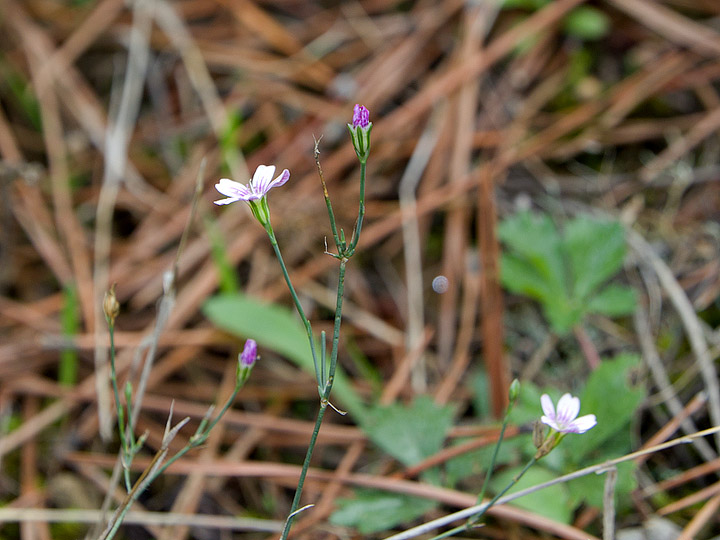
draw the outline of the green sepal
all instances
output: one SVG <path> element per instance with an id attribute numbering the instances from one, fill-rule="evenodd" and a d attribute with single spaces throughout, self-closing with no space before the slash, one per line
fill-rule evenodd
<path id="1" fill-rule="evenodd" d="M 347 124 L 355 151 L 359 159 L 362 163 L 366 162 L 369 155 L 370 147 L 370 135 L 373 125 L 371 121 L 366 127 L 354 126 L 351 124 Z"/>
<path id="2" fill-rule="evenodd" d="M 256 200 L 251 200 L 247 201 L 255 218 L 265 227 L 269 224 L 270 220 L 270 214 L 266 196 L 260 199 Z"/>

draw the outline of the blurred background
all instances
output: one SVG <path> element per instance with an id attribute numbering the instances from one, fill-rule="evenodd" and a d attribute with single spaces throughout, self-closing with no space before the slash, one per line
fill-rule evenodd
<path id="1" fill-rule="evenodd" d="M 276 534 L 286 517 L 318 405 L 317 388 L 302 331 L 268 239 L 244 203 L 216 208 L 214 184 L 223 176 L 246 184 L 260 163 L 291 170 L 290 182 L 269 195 L 272 222 L 295 286 L 316 331 L 332 331 L 338 261 L 324 254 L 330 231 L 314 156 L 315 142 L 339 226 L 350 236 L 358 213 L 359 166 L 346 129 L 356 102 L 368 106 L 373 124 L 365 223 L 357 254 L 349 263 L 339 361 L 345 376 L 335 389 L 332 402 L 349 415 L 328 412 L 302 502 L 317 505 L 297 518 L 295 538 L 377 537 L 474 504 L 487 468 L 513 377 L 523 382 L 490 490 L 496 493 L 533 452 L 529 435 L 542 393 L 581 395 L 584 413 L 598 414 L 597 430 L 567 440 L 528 478 L 528 485 L 720 423 L 717 363 L 720 349 L 720 2 L 709 0 L 302 1 L 284 0 L 0 0 L 0 538 L 80 538 L 97 519 L 119 444 L 107 376 L 108 336 L 101 299 L 113 282 L 121 305 L 116 334 L 119 379 L 137 381 L 145 365 L 149 370 L 136 432 L 148 432 L 147 449 L 133 464 L 138 474 L 158 448 L 172 399 L 176 418 L 192 418 L 171 449 L 185 445 L 209 405 L 227 398 L 234 383 L 237 354 L 246 338 L 258 339 L 261 359 L 233 408 L 205 446 L 188 454 L 140 499 L 135 520 L 120 531 L 124 538 L 265 538 Z M 710 538 L 720 534 L 717 435 L 636 460 L 620 471 L 614 520 L 618 538 Z M 486 527 L 463 534 L 475 538 L 594 538 L 602 536 L 603 478 L 593 475 L 491 514 Z M 148 512 L 164 512 L 171 524 L 151 523 Z M 175 268 L 176 280 L 163 288 L 163 275 Z"/>

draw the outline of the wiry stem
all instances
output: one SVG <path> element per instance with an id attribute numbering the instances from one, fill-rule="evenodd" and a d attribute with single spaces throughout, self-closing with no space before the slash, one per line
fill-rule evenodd
<path id="1" fill-rule="evenodd" d="M 329 398 L 334 381 L 337 362 L 339 337 L 341 325 L 345 272 L 348 259 L 342 258 L 340 265 L 338 287 L 330 365 L 322 392 L 320 406 L 300 475 L 295 495 L 291 506 L 290 513 L 287 519 L 280 540 L 286 540 L 300 503 L 304 483 L 311 461 L 321 424 L 329 402 Z"/>
<path id="2" fill-rule="evenodd" d="M 131 491 L 131 484 L 128 464 L 126 462 L 129 452 L 125 430 L 125 408 L 121 402 L 117 380 L 115 351 L 114 338 L 114 321 L 108 321 L 110 341 L 110 355 L 111 373 L 110 375 L 117 414 L 118 432 L 120 437 L 124 479 L 127 491 Z"/>
<path id="3" fill-rule="evenodd" d="M 365 211 L 365 191 L 366 169 L 366 162 L 362 161 L 360 163 L 360 195 L 358 217 L 356 226 L 351 243 L 348 249 L 348 256 L 352 256 L 358 243 L 362 229 Z"/>
<path id="4" fill-rule="evenodd" d="M 316 165 L 321 181 L 332 232 L 337 251 L 333 256 L 340 261 L 333 334 L 329 367 L 325 374 L 325 357 L 324 353 L 318 372 L 318 363 L 315 355 L 313 338 L 309 323 L 303 312 L 294 289 L 291 284 L 271 227 L 267 224 L 266 229 L 269 235 L 293 299 L 306 326 L 311 345 L 314 362 L 318 379 L 321 401 L 318 413 L 306 454 L 289 514 L 281 535 L 281 540 L 286 540 L 299 507 L 305 480 L 311 461 L 320 428 L 327 408 L 335 377 L 338 354 L 344 292 L 344 286 L 346 266 L 349 259 L 354 253 L 361 233 L 365 209 L 365 183 L 366 167 L 365 162 L 361 161 L 360 180 L 360 199 L 357 223 L 350 245 L 346 244 L 344 234 L 338 231 L 334 214 L 319 160 L 319 154 L 318 145 L 316 140 L 315 151 Z"/>
<path id="5" fill-rule="evenodd" d="M 272 226 L 268 220 L 265 226 L 266 230 L 279 263 L 285 280 L 297 310 L 302 320 L 305 327 L 309 342 L 313 361 L 317 363 L 314 338 L 312 330 L 311 324 L 305 314 L 304 310 L 294 287 L 291 282 L 287 269 L 280 251 Z"/>

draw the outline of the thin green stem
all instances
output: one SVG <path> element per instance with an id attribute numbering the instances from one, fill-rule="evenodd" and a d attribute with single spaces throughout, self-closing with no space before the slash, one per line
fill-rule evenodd
<path id="1" fill-rule="evenodd" d="M 362 160 L 360 163 L 360 194 L 358 216 L 356 228 L 350 245 L 348 249 L 348 256 L 351 256 L 354 252 L 358 243 L 362 229 L 365 211 L 365 192 L 366 170 L 366 163 Z"/>
<path id="2" fill-rule="evenodd" d="M 133 417 L 132 400 L 132 384 L 128 381 L 125 388 L 125 398 L 127 422 L 126 429 L 126 435 L 127 439 L 126 448 L 135 448 L 135 440 L 134 433 L 131 422 Z"/>
<path id="3" fill-rule="evenodd" d="M 480 492 L 478 496 L 478 502 L 481 503 L 484 497 L 495 467 L 496 462 L 500 447 L 503 441 L 506 428 L 508 424 L 511 407 L 508 407 L 505 414 L 498 440 L 495 446 L 493 454 Z"/>
<path id="4" fill-rule="evenodd" d="M 523 468 L 516 476 L 512 478 L 508 485 L 492 498 L 485 508 L 469 519 L 467 524 L 468 528 L 475 524 L 497 501 L 499 499 L 521 479 L 524 474 L 537 462 L 537 458 L 535 456 L 529 460 Z"/>
<path id="5" fill-rule="evenodd" d="M 286 540 L 300 502 L 305 479 L 309 468 L 312 456 L 324 415 L 328 405 L 327 399 L 322 399 L 321 403 L 303 464 L 296 491 L 293 499 L 289 516 L 286 521 L 281 536 L 281 540 Z M 332 380 L 330 380 L 328 386 L 332 387 Z"/>
<path id="6" fill-rule="evenodd" d="M 537 462 L 537 458 L 533 457 L 516 476 L 512 479 L 504 489 L 495 496 L 478 512 L 469 518 L 466 523 L 453 528 L 431 538 L 430 540 L 439 540 L 450 537 L 456 534 L 472 529 L 485 514 L 508 490 L 512 488 L 529 469 Z"/>
<path id="7" fill-rule="evenodd" d="M 304 324 L 308 338 L 314 363 L 317 365 L 317 360 L 315 348 L 315 344 L 311 325 L 305 314 L 303 307 L 292 284 L 271 225 L 268 220 L 265 228 L 270 240 L 281 268 L 285 280 L 297 310 Z"/>
<path id="8" fill-rule="evenodd" d="M 148 480 L 150 472 L 155 468 L 158 461 L 166 454 L 167 450 L 159 450 L 156 454 L 148 467 L 146 468 L 125 497 L 112 524 L 112 526 L 102 538 L 102 540 L 112 540 L 117 532 L 133 502 L 137 499 L 144 489 L 153 479 Z M 155 478 L 156 476 L 151 477 Z"/>
<path id="9" fill-rule="evenodd" d="M 339 338 L 342 319 L 342 312 L 344 293 L 344 286 L 346 266 L 348 259 L 342 258 L 340 263 L 338 281 L 336 305 L 334 325 L 330 364 L 328 374 L 328 379 L 323 394 L 323 399 L 329 399 L 330 392 L 332 388 L 332 383 L 334 379 L 337 363 Z"/>
<path id="10" fill-rule="evenodd" d="M 243 385 L 238 383 L 220 411 L 207 426 L 198 428 L 198 431 L 182 449 L 161 466 L 157 464 L 167 453 L 167 448 L 162 448 L 157 452 L 152 461 L 132 487 L 123 501 L 111 528 L 102 540 L 112 540 L 123 521 L 128 510 L 142 493 L 146 487 L 162 474 L 175 462 L 182 457 L 189 451 L 205 442 L 210 432 L 231 406 Z"/>
<path id="11" fill-rule="evenodd" d="M 242 386 L 241 384 L 237 384 L 232 394 L 225 403 L 223 407 L 213 420 L 203 429 L 198 431 L 182 449 L 164 464 L 152 475 L 151 480 L 152 481 L 159 476 L 176 461 L 183 456 L 190 450 L 202 444 L 206 441 L 208 436 L 211 431 L 220 420 L 233 403 Z"/>
<path id="12" fill-rule="evenodd" d="M 314 155 L 316 166 L 323 188 L 323 194 L 328 212 L 331 229 L 335 243 L 339 254 L 344 248 L 339 237 L 334 214 L 328 192 L 319 158 L 319 147 L 318 149 L 319 140 L 315 140 L 315 146 Z"/>
<path id="13" fill-rule="evenodd" d="M 121 451 L 123 458 L 123 471 L 126 491 L 130 491 L 132 486 L 130 480 L 129 465 L 126 461 L 130 453 L 127 442 L 125 430 L 125 409 L 121 401 L 117 382 L 115 345 L 114 340 L 114 321 L 108 321 L 110 341 L 110 357 L 111 373 L 110 375 L 116 409 L 119 435 L 121 443 Z"/>
<path id="14" fill-rule="evenodd" d="M 316 140 L 315 151 L 315 159 L 322 186 L 332 232 L 338 252 L 335 256 L 340 262 L 334 323 L 330 362 L 327 375 L 325 375 L 325 343 L 323 334 L 323 352 L 321 366 L 321 403 L 303 464 L 288 518 L 285 523 L 280 540 L 286 540 L 299 507 L 305 480 L 308 472 L 320 428 L 327 408 L 334 381 L 337 364 L 344 292 L 345 271 L 348 260 L 353 255 L 361 233 L 365 210 L 365 186 L 366 166 L 365 162 L 361 160 L 360 199 L 357 224 L 349 247 L 346 243 L 343 231 L 338 232 L 335 218 L 319 159 L 318 145 Z M 315 353 L 312 332 L 309 322 L 305 316 L 294 289 L 291 283 L 271 227 L 268 220 L 266 229 L 281 266 L 286 282 L 300 314 L 306 326 L 316 369 L 318 365 Z"/>
<path id="15" fill-rule="evenodd" d="M 281 536 L 281 540 L 286 540 L 300 502 L 305 479 L 308 471 L 323 418 L 329 402 L 329 398 L 334 381 L 337 362 L 339 337 L 342 317 L 342 310 L 344 290 L 344 283 L 347 259 L 342 257 L 340 264 L 335 315 L 333 338 L 331 352 L 331 359 L 327 379 L 324 384 L 319 411 L 303 464 L 293 502 Z"/>

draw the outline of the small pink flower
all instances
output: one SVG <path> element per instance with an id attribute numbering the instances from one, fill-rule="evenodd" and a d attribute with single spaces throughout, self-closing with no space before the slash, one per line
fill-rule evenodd
<path id="1" fill-rule="evenodd" d="M 255 201 L 263 199 L 272 188 L 281 186 L 288 181 L 290 174 L 288 170 L 284 169 L 281 174 L 272 180 L 276 167 L 274 166 L 259 165 L 256 170 L 251 181 L 246 185 L 234 181 L 227 178 L 222 178 L 215 186 L 218 192 L 229 198 L 213 201 L 218 205 L 226 205 L 241 200 L 248 202 Z"/>
<path id="2" fill-rule="evenodd" d="M 579 398 L 571 396 L 571 394 L 567 393 L 562 396 L 558 402 L 556 410 L 550 397 L 546 394 L 541 395 L 541 403 L 544 414 L 541 418 L 542 423 L 546 424 L 559 433 L 583 433 L 594 427 L 597 423 L 596 417 L 593 413 L 577 418 L 580 408 L 580 402 Z"/>

